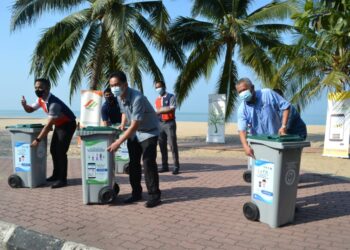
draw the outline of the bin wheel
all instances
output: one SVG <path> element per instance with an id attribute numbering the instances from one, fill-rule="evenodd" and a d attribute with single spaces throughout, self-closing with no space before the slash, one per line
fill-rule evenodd
<path id="1" fill-rule="evenodd" d="M 99 200 L 102 204 L 111 203 L 114 199 L 115 195 L 114 194 L 114 190 L 110 187 L 106 187 L 102 188 L 99 192 Z"/>
<path id="2" fill-rule="evenodd" d="M 124 173 L 129 175 L 129 163 L 127 163 L 124 169 Z"/>
<path id="3" fill-rule="evenodd" d="M 251 183 L 251 170 L 246 170 L 245 172 L 244 170 L 243 177 L 244 181 L 247 183 Z"/>
<path id="4" fill-rule="evenodd" d="M 9 175 L 8 182 L 9 186 L 13 188 L 19 188 L 23 186 L 22 184 L 22 180 L 18 175 L 14 174 L 10 176 Z"/>
<path id="5" fill-rule="evenodd" d="M 244 204 L 243 209 L 244 216 L 249 220 L 256 221 L 259 219 L 259 210 L 257 206 L 253 203 L 252 202 L 248 202 Z"/>
<path id="6" fill-rule="evenodd" d="M 117 196 L 119 194 L 120 190 L 120 188 L 118 184 L 116 183 L 115 182 L 113 188 L 115 196 Z"/>

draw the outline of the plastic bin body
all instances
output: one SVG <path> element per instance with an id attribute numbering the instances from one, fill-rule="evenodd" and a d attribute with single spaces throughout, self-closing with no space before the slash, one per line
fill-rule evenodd
<path id="1" fill-rule="evenodd" d="M 279 142 L 274 140 L 262 140 L 257 137 L 252 136 L 247 139 L 254 152 L 255 158 L 252 169 L 252 189 L 251 200 L 259 207 L 260 221 L 265 223 L 274 228 L 294 221 L 295 207 L 299 177 L 301 155 L 303 147 L 309 147 L 311 142 L 303 141 L 283 141 Z"/>
<path id="2" fill-rule="evenodd" d="M 82 175 L 83 197 L 83 204 L 98 203 L 102 203 L 99 197 L 99 193 L 102 188 L 107 187 L 113 188 L 114 183 L 114 168 L 115 170 L 114 153 L 107 152 L 107 147 L 114 142 L 115 138 L 116 130 L 108 127 L 99 127 L 89 128 L 77 130 L 77 135 L 81 137 L 81 156 Z"/>
<path id="3" fill-rule="evenodd" d="M 121 174 L 125 173 L 125 169 L 127 165 L 128 167 L 129 161 L 129 155 L 127 145 L 127 140 L 121 144 L 119 149 L 115 152 L 115 169 L 117 174 Z M 117 134 L 117 138 L 122 135 L 123 133 L 124 132 L 119 132 L 119 136 Z"/>
<path id="4" fill-rule="evenodd" d="M 31 188 L 36 187 L 42 185 L 46 183 L 46 175 L 47 143 L 47 137 L 43 138 L 39 143 L 37 147 L 30 147 L 31 144 L 38 136 L 44 126 L 41 124 L 18 124 L 20 125 L 9 126 L 5 128 L 11 132 L 12 149 L 13 155 L 13 173 L 20 177 L 22 181 L 22 186 Z"/>

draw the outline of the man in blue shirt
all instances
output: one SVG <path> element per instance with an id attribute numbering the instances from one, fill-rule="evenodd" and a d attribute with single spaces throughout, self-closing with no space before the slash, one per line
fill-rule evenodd
<path id="1" fill-rule="evenodd" d="M 104 104 L 102 105 L 101 112 L 103 124 L 105 126 L 109 126 L 114 125 L 118 123 L 121 123 L 121 114 L 119 106 L 117 99 L 117 97 L 115 97 L 111 91 L 109 87 L 104 90 L 104 94 L 105 100 Z"/>
<path id="2" fill-rule="evenodd" d="M 236 89 L 242 102 L 239 107 L 238 112 L 238 128 L 241 142 L 247 156 L 254 157 L 254 151 L 249 146 L 246 139 L 247 133 L 247 129 L 249 128 L 248 133 L 254 135 L 271 135 L 278 134 L 285 135 L 286 131 L 290 107 L 290 103 L 273 91 L 269 89 L 255 90 L 251 81 L 247 78 L 241 78 L 236 85 Z M 280 115 L 282 112 L 282 120 Z"/>
<path id="3" fill-rule="evenodd" d="M 147 207 L 154 207 L 160 204 L 161 191 L 159 189 L 159 178 L 156 160 L 158 136 L 159 136 L 159 123 L 158 118 L 152 106 L 144 95 L 138 91 L 128 87 L 126 76 L 122 70 L 111 74 L 109 79 L 109 83 L 113 94 L 118 97 L 119 104 L 122 114 L 122 119 L 120 129 L 124 131 L 127 121 L 130 127 L 113 143 L 107 149 L 109 152 L 116 151 L 126 139 L 130 158 L 129 167 L 129 179 L 132 189 L 132 196 L 125 200 L 124 203 L 132 203 L 142 199 L 142 192 L 141 179 L 142 171 L 140 162 L 142 156 L 146 185 L 148 190 L 149 198 L 145 205 Z"/>
<path id="4" fill-rule="evenodd" d="M 301 118 L 299 113 L 293 105 L 290 106 L 290 111 L 288 119 L 287 128 L 287 134 L 298 135 L 303 138 L 306 139 L 307 135 L 307 129 L 306 125 L 302 119 Z M 283 92 L 279 89 L 272 89 L 281 96 L 284 97 Z"/>

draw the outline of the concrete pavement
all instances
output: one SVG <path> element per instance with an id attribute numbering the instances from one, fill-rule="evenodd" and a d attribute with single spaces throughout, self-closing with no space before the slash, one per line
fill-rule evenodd
<path id="1" fill-rule="evenodd" d="M 7 183 L 7 178 L 12 172 L 12 158 L 1 157 L 0 162 L 0 220 L 18 225 L 24 228 L 47 234 L 64 240 L 77 242 L 97 248 L 107 249 L 350 249 L 350 182 L 320 174 L 303 173 L 300 178 L 297 203 L 299 210 L 294 223 L 274 230 L 264 223 L 248 221 L 242 213 L 242 205 L 250 199 L 250 186 L 242 181 L 242 174 L 246 167 L 246 161 L 231 159 L 209 158 L 199 159 L 185 158 L 181 159 L 182 165 L 181 174 L 175 177 L 170 173 L 160 174 L 162 197 L 162 205 L 151 209 L 145 208 L 142 202 L 130 205 L 123 205 L 121 200 L 129 195 L 130 189 L 127 175 L 121 175 L 117 177 L 121 190 L 116 203 L 108 205 L 83 205 L 82 198 L 80 159 L 69 159 L 68 187 L 53 190 L 48 186 L 32 189 L 11 189 Z M 51 173 L 52 165 L 48 159 L 48 173 Z M 146 189 L 143 182 L 144 198 L 147 198 Z"/>

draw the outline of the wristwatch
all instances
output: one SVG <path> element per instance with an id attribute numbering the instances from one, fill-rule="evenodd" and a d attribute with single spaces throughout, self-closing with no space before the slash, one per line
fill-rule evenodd
<path id="1" fill-rule="evenodd" d="M 282 125 L 281 128 L 285 129 L 286 127 L 286 125 Z"/>
<path id="2" fill-rule="evenodd" d="M 36 142 L 40 142 L 42 140 L 38 138 L 35 139 Z"/>

